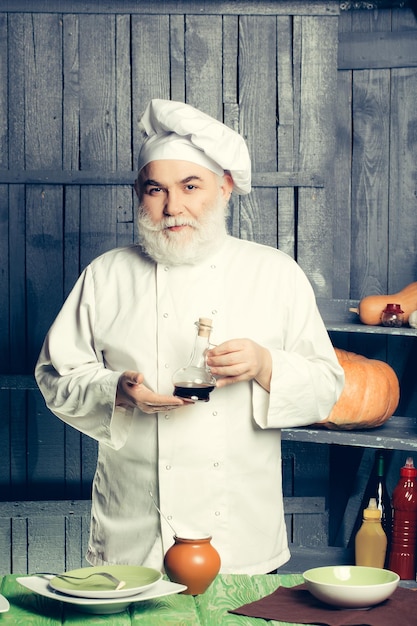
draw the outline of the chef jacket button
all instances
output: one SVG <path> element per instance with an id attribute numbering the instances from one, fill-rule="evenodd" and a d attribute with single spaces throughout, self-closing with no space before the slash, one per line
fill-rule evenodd
<path id="1" fill-rule="evenodd" d="M 166 413 L 168 414 L 164 414 L 166 415 L 164 416 L 166 420 L 170 419 L 170 414 Z"/>
<path id="2" fill-rule="evenodd" d="M 212 414 L 214 417 L 217 416 L 218 412 L 217 414 L 217 411 L 213 411 Z"/>
<path id="3" fill-rule="evenodd" d="M 167 363 L 166 362 L 164 366 L 166 370 L 167 369 L 169 368 L 169 364 Z"/>
<path id="4" fill-rule="evenodd" d="M 165 319 L 168 318 L 168 313 L 164 313 L 163 316 Z"/>
<path id="5" fill-rule="evenodd" d="M 171 465 L 166 465 L 166 470 L 171 470 Z"/>
<path id="6" fill-rule="evenodd" d="M 170 520 L 172 520 L 172 515 L 167 515 L 167 519 Z"/>
<path id="7" fill-rule="evenodd" d="M 211 267 L 211 269 L 216 269 L 216 265 L 214 264 L 212 264 Z"/>
<path id="8" fill-rule="evenodd" d="M 169 266 L 165 266 L 164 269 L 165 272 L 168 272 L 169 270 Z"/>
<path id="9" fill-rule="evenodd" d="M 220 511 L 215 511 L 215 516 L 220 516 L 221 515 Z"/>
<path id="10" fill-rule="evenodd" d="M 215 315 L 219 312 L 215 309 L 214 309 L 210 312 L 214 315 Z"/>
<path id="11" fill-rule="evenodd" d="M 213 466 L 217 468 L 219 466 L 219 462 L 215 462 L 214 461 Z"/>

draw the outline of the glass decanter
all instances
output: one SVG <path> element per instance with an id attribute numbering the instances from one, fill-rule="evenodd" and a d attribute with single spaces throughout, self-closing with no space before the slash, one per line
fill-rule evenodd
<path id="1" fill-rule="evenodd" d="M 207 365 L 206 360 L 206 353 L 210 346 L 209 340 L 212 327 L 212 320 L 207 318 L 201 318 L 195 323 L 197 330 L 193 350 L 188 364 L 184 367 L 176 371 L 173 376 L 174 391 L 174 395 L 180 397 L 190 399 L 194 401 L 209 401 L 209 395 L 216 385 L 216 380 Z"/>

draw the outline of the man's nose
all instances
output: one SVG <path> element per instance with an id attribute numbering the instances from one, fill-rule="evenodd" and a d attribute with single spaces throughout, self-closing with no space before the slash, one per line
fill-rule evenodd
<path id="1" fill-rule="evenodd" d="M 183 207 L 180 194 L 174 191 L 169 191 L 166 196 L 166 199 L 164 209 L 164 214 L 166 215 L 173 216 L 181 214 L 183 211 Z"/>

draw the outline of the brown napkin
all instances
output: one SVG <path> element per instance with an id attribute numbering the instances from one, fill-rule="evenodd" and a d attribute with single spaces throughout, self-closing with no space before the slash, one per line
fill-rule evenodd
<path id="1" fill-rule="evenodd" d="M 392 626 L 396 624 L 403 626 L 417 626 L 417 591 L 398 587 L 390 598 L 384 602 L 370 609 L 340 609 L 331 607 L 314 598 L 307 589 L 305 583 L 291 588 L 280 587 L 271 594 L 259 600 L 242 606 L 229 612 L 242 615 L 299 624 L 313 624 L 333 626 Z"/>

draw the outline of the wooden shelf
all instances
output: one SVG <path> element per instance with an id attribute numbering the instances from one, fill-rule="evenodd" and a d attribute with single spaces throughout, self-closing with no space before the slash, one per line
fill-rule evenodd
<path id="1" fill-rule="evenodd" d="M 406 326 L 398 328 L 389 328 L 381 326 L 370 326 L 359 323 L 346 323 L 334 321 L 325 321 L 325 324 L 328 331 L 355 333 L 361 333 L 390 336 L 406 336 L 417 337 L 417 329 Z"/>
<path id="2" fill-rule="evenodd" d="M 318 307 L 322 316 L 328 331 L 356 333 L 379 334 L 389 336 L 408 336 L 417 337 L 417 329 L 412 328 L 407 325 L 397 328 L 365 325 L 360 322 L 358 315 L 349 309 L 358 307 L 359 300 L 351 300 L 331 299 L 317 298 Z"/>
<path id="3" fill-rule="evenodd" d="M 282 429 L 282 440 L 289 441 L 294 441 L 351 446 L 403 450 L 417 451 L 417 419 L 409 417 L 393 416 L 383 425 L 377 428 L 360 430 L 331 430 L 324 427 L 302 427 Z"/>

